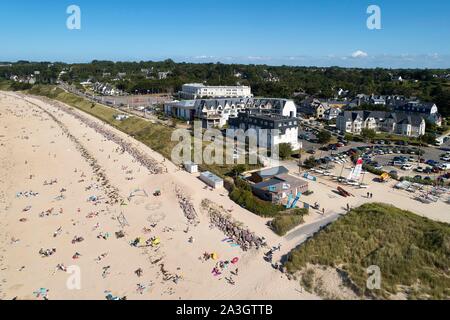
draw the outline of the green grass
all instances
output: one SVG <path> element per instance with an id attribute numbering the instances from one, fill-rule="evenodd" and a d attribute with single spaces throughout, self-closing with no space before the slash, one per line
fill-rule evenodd
<path id="1" fill-rule="evenodd" d="M 304 215 L 308 214 L 308 209 L 296 209 L 297 213 L 288 214 L 284 214 L 279 216 L 272 220 L 271 225 L 272 229 L 277 235 L 282 236 L 286 235 L 290 231 L 304 222 Z"/>
<path id="2" fill-rule="evenodd" d="M 6 91 L 11 90 L 12 90 L 11 87 L 12 82 L 10 81 L 6 81 L 7 80 L 3 81 L 0 81 L 0 90 Z"/>
<path id="3" fill-rule="evenodd" d="M 391 294 L 395 294 L 401 290 L 399 286 L 405 286 L 405 293 L 409 299 L 450 299 L 450 224 L 437 222 L 385 204 L 373 204 L 364 205 L 354 210 L 317 234 L 313 238 L 290 253 L 286 268 L 291 273 L 304 269 L 309 264 L 326 266 L 338 268 L 346 272 L 350 279 L 356 287 L 359 294 L 371 296 L 378 298 L 388 298 Z M 366 287 L 367 276 L 366 271 L 370 265 L 380 266 L 382 279 L 381 290 L 369 291 Z"/>
<path id="4" fill-rule="evenodd" d="M 73 94 L 66 92 L 59 88 L 52 86 L 34 86 L 28 93 L 47 97 L 67 104 L 85 112 L 97 118 L 130 135 L 148 146 L 155 151 L 167 158 L 171 158 L 171 150 L 178 143 L 170 141 L 173 129 L 160 124 L 154 124 L 138 117 L 132 117 L 123 121 L 116 121 L 113 116 L 120 114 L 121 112 L 112 108 L 100 104 L 94 103 Z"/>

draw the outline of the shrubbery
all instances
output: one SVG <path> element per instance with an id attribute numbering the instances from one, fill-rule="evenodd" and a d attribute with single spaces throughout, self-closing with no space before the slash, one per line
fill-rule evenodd
<path id="1" fill-rule="evenodd" d="M 292 214 L 287 214 L 281 215 L 277 217 L 272 220 L 271 225 L 273 231 L 280 236 L 283 236 L 296 227 L 304 222 L 304 215 L 308 214 L 308 209 L 295 209 L 295 212 L 292 212 Z"/>
<path id="2" fill-rule="evenodd" d="M 230 195 L 231 200 L 232 200 L 242 207 L 260 216 L 265 217 L 272 217 L 276 216 L 280 212 L 284 210 L 284 207 L 280 205 L 276 205 L 266 201 L 264 201 L 254 196 L 251 190 L 247 189 L 251 187 L 249 185 L 248 188 L 241 188 L 238 186 L 236 186 Z"/>
<path id="3" fill-rule="evenodd" d="M 314 168 L 317 164 L 316 160 L 314 156 L 312 156 L 310 157 L 304 161 L 303 166 L 305 168 L 310 169 Z"/>
<path id="4" fill-rule="evenodd" d="M 28 90 L 32 88 L 34 86 L 31 84 L 27 83 L 13 82 L 10 87 L 13 91 L 19 91 Z"/>
<path id="5" fill-rule="evenodd" d="M 271 223 L 272 228 L 274 232 L 280 236 L 284 236 L 287 232 L 304 222 L 304 220 L 302 216 L 287 215 L 283 215 L 283 216 L 276 217 Z"/>
<path id="6" fill-rule="evenodd" d="M 381 176 L 384 172 L 385 174 L 385 171 L 376 169 L 372 166 L 368 165 L 363 165 L 363 169 L 366 171 L 378 176 Z"/>
<path id="7" fill-rule="evenodd" d="M 439 181 L 429 179 L 425 179 L 416 177 L 403 177 L 399 180 L 404 181 L 408 181 L 412 183 L 416 183 L 424 185 L 435 185 L 436 183 L 439 184 L 443 185 L 444 184 L 442 180 L 437 180 Z"/>
<path id="8" fill-rule="evenodd" d="M 285 160 L 291 157 L 293 152 L 292 147 L 290 143 L 282 143 L 280 144 L 279 145 L 279 155 L 282 160 Z"/>

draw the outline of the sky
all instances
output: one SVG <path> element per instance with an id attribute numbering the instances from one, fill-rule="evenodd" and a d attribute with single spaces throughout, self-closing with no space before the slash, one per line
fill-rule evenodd
<path id="1" fill-rule="evenodd" d="M 0 61 L 34 60 L 40 61 L 88 62 L 93 60 L 138 61 L 172 59 L 178 62 L 210 62 L 282 65 L 411 68 L 450 68 L 450 0 L 313 0 L 208 0 L 69 0 L 2 0 L 0 11 Z M 371 5 L 378 5 L 381 11 L 381 30 L 370 30 L 367 26 L 367 8 Z M 69 30 L 65 24 L 70 15 L 66 12 L 69 5 L 77 5 L 81 11 L 81 30 Z"/>

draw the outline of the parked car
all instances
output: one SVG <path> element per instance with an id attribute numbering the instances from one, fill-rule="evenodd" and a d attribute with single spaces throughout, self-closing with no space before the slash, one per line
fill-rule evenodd
<path id="1" fill-rule="evenodd" d="M 389 174 L 391 177 L 395 177 L 398 176 L 398 171 L 394 170 L 391 170 L 389 173 Z"/>
<path id="2" fill-rule="evenodd" d="M 442 170 L 438 167 L 436 166 L 432 168 L 432 173 L 438 173 Z"/>
<path id="3" fill-rule="evenodd" d="M 401 168 L 401 169 L 406 171 L 407 170 L 411 170 L 412 169 L 412 165 L 408 164 L 404 164 Z"/>
<path id="4" fill-rule="evenodd" d="M 414 170 L 419 173 L 423 173 L 424 172 L 424 168 L 422 167 L 418 167 Z"/>

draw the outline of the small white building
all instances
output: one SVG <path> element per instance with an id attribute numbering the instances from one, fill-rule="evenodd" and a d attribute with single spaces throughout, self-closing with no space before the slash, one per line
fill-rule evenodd
<path id="1" fill-rule="evenodd" d="M 193 174 L 193 173 L 197 173 L 198 171 L 198 165 L 189 161 L 188 161 L 184 163 L 185 170 L 190 173 Z"/>
<path id="2" fill-rule="evenodd" d="M 207 184 L 209 186 L 215 189 L 222 188 L 223 188 L 224 184 L 223 179 L 222 179 L 208 171 L 201 173 L 200 178 L 200 180 Z"/>

